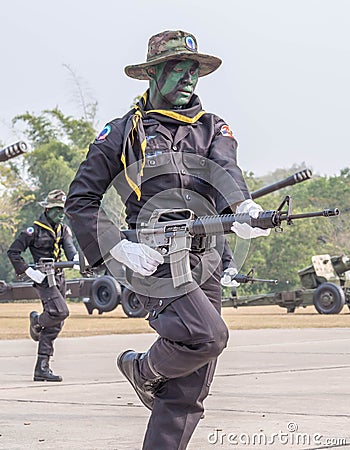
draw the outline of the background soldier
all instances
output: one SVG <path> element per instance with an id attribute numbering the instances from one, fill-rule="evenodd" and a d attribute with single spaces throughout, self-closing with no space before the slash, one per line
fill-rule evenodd
<path id="1" fill-rule="evenodd" d="M 91 146 L 86 159 L 81 165 L 71 185 L 66 204 L 66 212 L 81 247 L 92 267 L 111 260 L 110 271 L 115 260 L 125 264 L 129 280 L 145 309 L 149 311 L 149 324 L 160 336 L 146 353 L 128 350 L 119 355 L 117 363 L 120 370 L 132 385 L 140 399 L 152 412 L 144 440 L 143 449 L 185 449 L 197 424 L 203 413 L 203 402 L 208 394 L 218 356 L 227 344 L 228 330 L 220 314 L 222 261 L 215 242 L 209 238 L 200 242 L 192 242 L 190 261 L 194 280 L 176 289 L 172 286 L 169 260 L 147 245 L 128 241 L 100 207 L 102 197 L 112 182 L 126 206 L 126 220 L 130 228 L 135 229 L 142 222 L 146 222 L 156 208 L 172 208 L 171 219 L 183 218 L 183 208 L 191 209 L 197 216 L 217 213 L 229 206 L 235 211 L 257 216 L 262 209 L 251 198 L 236 159 L 237 143 L 228 125 L 216 115 L 205 112 L 198 97 L 194 93 L 198 78 L 210 74 L 222 64 L 219 58 L 199 53 L 195 36 L 183 31 L 165 31 L 150 38 L 146 63 L 125 67 L 125 73 L 132 78 L 149 81 L 149 89 L 133 109 L 124 116 L 108 123 Z M 233 230 L 236 234 L 250 238 L 268 234 L 269 231 L 253 228 L 246 224 L 237 224 Z"/>
<path id="2" fill-rule="evenodd" d="M 37 360 L 34 372 L 34 381 L 62 381 L 62 377 L 52 373 L 49 364 L 49 359 L 53 354 L 54 349 L 53 344 L 62 328 L 64 321 L 70 314 L 65 300 L 66 290 L 64 271 L 56 268 L 55 277 L 57 285 L 49 287 L 48 282 L 44 273 L 31 267 L 26 263 L 21 255 L 28 247 L 35 263 L 41 258 L 53 258 L 55 262 L 60 260 L 63 248 L 67 260 L 78 260 L 78 254 L 73 242 L 71 230 L 67 225 L 62 223 L 64 218 L 64 204 L 67 196 L 60 190 L 53 190 L 48 195 L 45 201 L 39 203 L 46 209 L 37 220 L 14 240 L 7 253 L 18 276 L 25 274 L 34 281 L 34 285 L 41 299 L 43 310 L 41 314 L 36 311 L 30 312 L 30 334 L 33 340 L 38 342 Z"/>

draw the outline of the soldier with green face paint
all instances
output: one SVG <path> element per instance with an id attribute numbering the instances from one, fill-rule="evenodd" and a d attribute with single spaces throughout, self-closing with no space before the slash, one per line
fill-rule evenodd
<path id="1" fill-rule="evenodd" d="M 53 207 L 55 208 L 51 208 L 47 209 L 46 214 L 46 215 L 49 219 L 54 225 L 62 224 L 64 219 L 65 214 L 64 213 L 64 208 L 62 207 Z"/>
<path id="2" fill-rule="evenodd" d="M 143 444 L 143 450 L 181 450 L 185 449 L 204 411 L 203 402 L 207 396 L 214 373 L 217 359 L 227 344 L 228 330 L 221 316 L 221 290 L 220 279 L 223 270 L 229 270 L 230 258 L 224 257 L 226 247 L 224 238 L 216 240 L 206 236 L 190 242 L 190 269 L 194 280 L 174 289 L 172 282 L 169 257 L 142 243 L 127 241 L 123 233 L 101 207 L 101 201 L 110 185 L 116 189 L 126 207 L 126 218 L 129 228 L 136 229 L 154 218 L 155 209 L 166 209 L 166 219 L 184 219 L 190 210 L 197 216 L 217 214 L 229 207 L 234 211 L 247 212 L 252 216 L 262 209 L 251 198 L 236 158 L 237 143 L 227 123 L 216 115 L 205 111 L 195 90 L 199 78 L 210 74 L 220 66 L 221 60 L 215 56 L 199 53 L 196 38 L 190 33 L 178 30 L 163 32 L 149 38 L 147 62 L 125 67 L 126 74 L 135 79 L 148 81 L 149 87 L 131 111 L 107 124 L 91 145 L 86 159 L 81 165 L 70 187 L 66 204 L 66 212 L 81 247 L 91 266 L 96 267 L 104 263 L 113 275 L 117 261 L 126 267 L 127 281 L 148 313 L 149 324 L 158 334 L 158 338 L 148 350 L 143 353 L 128 349 L 117 357 L 117 367 L 131 384 L 141 401 L 151 412 Z M 266 231 L 247 226 L 250 238 L 265 235 Z M 238 227 L 235 231 L 237 235 L 248 235 L 247 230 Z"/>
<path id="3" fill-rule="evenodd" d="M 199 73 L 198 62 L 190 60 L 171 60 L 149 68 L 147 72 L 151 79 L 150 84 L 150 102 L 156 109 L 173 109 L 180 108 L 187 105 L 193 94 L 198 81 Z"/>
<path id="4" fill-rule="evenodd" d="M 32 339 L 38 343 L 37 360 L 34 371 L 34 381 L 45 381 L 58 382 L 62 381 L 62 376 L 53 374 L 48 362 L 54 351 L 54 342 L 61 330 L 65 319 L 69 316 L 69 312 L 66 303 L 66 284 L 63 270 L 56 270 L 55 276 L 56 286 L 49 286 L 46 275 L 40 271 L 29 266 L 21 255 L 27 248 L 31 252 L 34 262 L 38 263 L 40 258 L 52 258 L 59 262 L 63 250 L 68 260 L 78 260 L 78 254 L 73 242 L 71 230 L 67 225 L 63 224 L 66 195 L 62 190 L 53 190 L 48 195 L 46 199 L 39 204 L 45 209 L 37 220 L 17 237 L 11 245 L 7 253 L 13 265 L 17 275 L 21 276 L 25 274 L 32 280 L 42 302 L 43 311 L 40 315 L 37 311 L 30 312 L 30 334 Z"/>

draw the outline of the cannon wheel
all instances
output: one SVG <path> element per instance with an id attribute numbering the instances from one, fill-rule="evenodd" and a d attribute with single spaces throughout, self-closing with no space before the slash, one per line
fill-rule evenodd
<path id="1" fill-rule="evenodd" d="M 98 278 L 93 282 L 91 289 L 90 298 L 91 307 L 98 309 L 99 313 L 105 312 L 109 312 L 115 309 L 120 302 L 121 288 L 120 284 L 113 277 L 106 275 Z"/>
<path id="2" fill-rule="evenodd" d="M 125 313 L 128 317 L 143 318 L 147 316 L 148 312 L 146 311 L 134 292 L 125 287 L 124 286 L 121 297 L 121 301 L 122 307 Z"/>
<path id="3" fill-rule="evenodd" d="M 345 303 L 345 295 L 343 289 L 339 286 L 329 282 L 325 282 L 317 287 L 313 294 L 313 302 L 316 309 L 320 314 L 338 314 L 342 309 Z"/>

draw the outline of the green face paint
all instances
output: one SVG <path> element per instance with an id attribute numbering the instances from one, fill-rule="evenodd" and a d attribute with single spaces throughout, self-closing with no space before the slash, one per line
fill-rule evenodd
<path id="1" fill-rule="evenodd" d="M 54 207 L 52 208 L 48 208 L 46 214 L 47 216 L 53 223 L 58 224 L 63 222 L 65 214 L 64 213 L 64 209 L 61 207 Z"/>
<path id="2" fill-rule="evenodd" d="M 188 104 L 193 94 L 198 81 L 198 64 L 196 61 L 188 60 L 171 60 L 157 65 L 153 67 L 154 71 L 153 77 L 150 83 L 150 100 L 154 108 L 159 109 L 169 109 L 172 107 L 181 107 Z"/>

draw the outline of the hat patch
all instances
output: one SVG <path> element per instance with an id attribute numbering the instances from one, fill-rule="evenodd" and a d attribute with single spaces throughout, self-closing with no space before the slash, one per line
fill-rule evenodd
<path id="1" fill-rule="evenodd" d="M 96 138 L 97 141 L 102 141 L 106 139 L 106 137 L 110 134 L 111 130 L 111 126 L 110 125 L 106 125 Z"/>
<path id="2" fill-rule="evenodd" d="M 196 51 L 196 44 L 192 36 L 186 36 L 185 41 L 186 46 L 189 50 L 194 51 Z"/>
<path id="3" fill-rule="evenodd" d="M 222 125 L 220 129 L 221 134 L 226 137 L 229 137 L 234 138 L 234 136 L 228 125 Z"/>
<path id="4" fill-rule="evenodd" d="M 26 233 L 29 235 L 32 235 L 34 233 L 34 229 L 33 227 L 29 227 L 26 229 Z"/>

